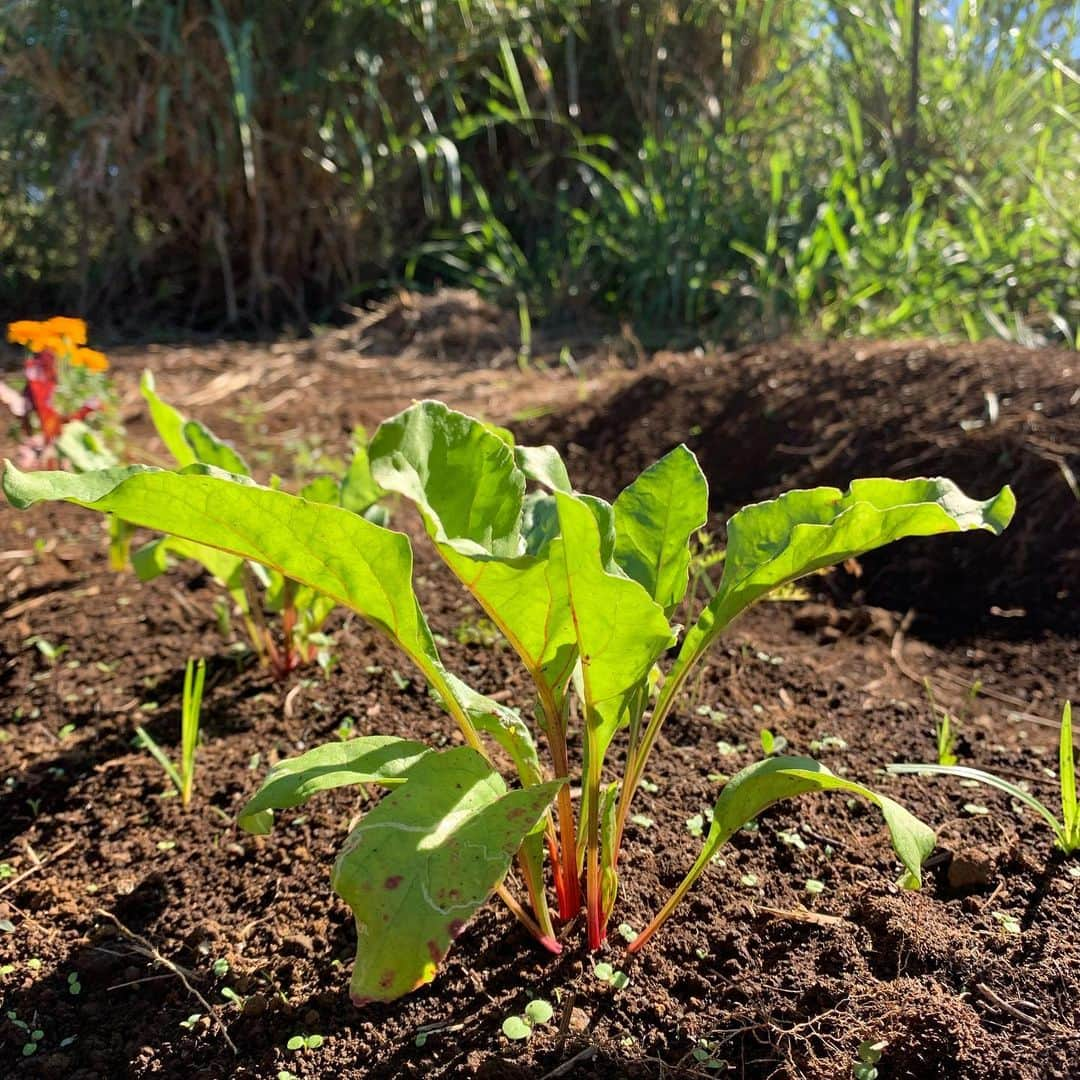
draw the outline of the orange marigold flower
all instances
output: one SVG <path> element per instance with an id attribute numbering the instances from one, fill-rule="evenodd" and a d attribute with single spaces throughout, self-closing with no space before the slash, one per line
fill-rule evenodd
<path id="1" fill-rule="evenodd" d="M 90 348 L 79 347 L 74 352 L 71 359 L 72 363 L 79 366 L 84 366 L 92 371 L 99 372 L 107 370 L 109 366 L 108 360 L 104 353 Z"/>
<path id="2" fill-rule="evenodd" d="M 7 340 L 12 343 L 29 347 L 32 341 L 37 340 L 42 332 L 43 324 L 32 320 L 20 320 L 8 324 L 7 333 Z"/>
<path id="3" fill-rule="evenodd" d="M 43 324 L 46 331 L 60 337 L 66 338 L 72 346 L 81 346 L 87 344 L 87 328 L 84 320 L 70 317 L 52 317 Z"/>

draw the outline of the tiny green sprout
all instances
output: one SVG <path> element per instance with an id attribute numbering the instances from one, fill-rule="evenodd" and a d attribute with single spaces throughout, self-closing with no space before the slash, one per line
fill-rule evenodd
<path id="1" fill-rule="evenodd" d="M 1062 817 L 1060 821 L 1044 803 L 1018 785 L 985 771 L 965 766 L 903 763 L 887 766 L 887 771 L 900 774 L 941 775 L 956 777 L 963 783 L 979 783 L 1004 792 L 1041 816 L 1052 830 L 1057 848 L 1067 855 L 1080 851 L 1080 803 L 1077 796 L 1077 778 L 1073 743 L 1071 702 L 1066 701 L 1063 707 L 1059 735 L 1059 766 L 1058 777 Z M 979 804 L 967 803 L 963 809 L 970 814 L 982 814 L 990 812 Z"/>
<path id="2" fill-rule="evenodd" d="M 299 1080 L 299 1076 L 286 1069 L 277 1071 L 277 1080 Z"/>
<path id="3" fill-rule="evenodd" d="M 76 725 L 73 723 L 66 723 L 57 731 L 57 738 L 62 741 L 72 735 L 76 730 Z"/>
<path id="4" fill-rule="evenodd" d="M 6 918 L 0 919 L 0 932 L 9 933 L 15 933 L 15 926 L 13 922 Z"/>
<path id="5" fill-rule="evenodd" d="M 68 990 L 71 995 L 76 996 L 81 993 L 82 986 L 77 972 L 72 972 L 67 976 Z"/>
<path id="6" fill-rule="evenodd" d="M 1011 935 L 1018 935 L 1022 934 L 1022 927 L 1018 919 L 1010 913 L 996 909 L 992 914 L 1001 927 L 1003 931 Z"/>
<path id="7" fill-rule="evenodd" d="M 775 736 L 768 727 L 761 729 L 760 736 L 763 753 L 767 756 L 783 753 L 787 749 L 788 743 L 787 739 L 783 736 Z"/>
<path id="8" fill-rule="evenodd" d="M 194 785 L 195 761 L 199 738 L 200 717 L 205 676 L 205 661 L 201 659 L 197 661 L 189 658 L 186 665 L 181 706 L 181 747 L 179 768 L 175 765 L 160 746 L 141 725 L 136 725 L 137 745 L 146 748 L 159 764 L 179 795 L 183 806 L 187 808 L 190 803 Z M 146 709 L 148 702 L 141 706 Z"/>
<path id="9" fill-rule="evenodd" d="M 630 816 L 631 823 L 641 828 L 646 829 L 652 828 L 655 823 L 652 818 L 645 814 L 640 813 L 636 813 Z"/>
<path id="10" fill-rule="evenodd" d="M 795 828 L 790 830 L 778 830 L 776 834 L 777 838 L 786 845 L 794 848 L 798 851 L 805 851 L 807 848 L 807 844 Z"/>
<path id="11" fill-rule="evenodd" d="M 212 607 L 219 636 L 227 641 L 232 635 L 232 622 L 230 606 L 227 600 L 223 597 L 217 597 L 214 601 Z"/>
<path id="12" fill-rule="evenodd" d="M 56 646 L 40 635 L 34 635 L 26 639 L 25 645 L 37 647 L 38 652 L 46 659 L 50 666 L 54 666 L 68 649 L 68 645 Z"/>
<path id="13" fill-rule="evenodd" d="M 12 963 L 8 963 L 6 964 L 0 965 L 0 976 L 5 976 L 14 973 L 16 966 Z"/>
<path id="14" fill-rule="evenodd" d="M 697 1044 L 692 1051 L 692 1056 L 696 1064 L 705 1069 L 710 1070 L 726 1069 L 728 1064 L 726 1060 L 715 1056 L 716 1046 L 705 1039 L 699 1039 Z"/>
<path id="15" fill-rule="evenodd" d="M 414 1045 L 416 1048 L 420 1048 L 424 1047 L 427 1041 L 429 1032 L 425 1031 L 419 1031 L 414 1039 Z"/>
<path id="16" fill-rule="evenodd" d="M 757 875 L 751 872 L 743 874 L 740 878 L 740 884 L 748 888 L 753 888 L 757 887 L 759 883 L 759 879 Z"/>
<path id="17" fill-rule="evenodd" d="M 221 978 L 225 976 L 231 968 L 226 957 L 216 958 L 212 966 L 213 973 L 216 977 Z"/>
<path id="18" fill-rule="evenodd" d="M 857 1053 L 858 1061 L 852 1065 L 853 1080 L 877 1080 L 879 1073 L 877 1066 L 888 1044 L 886 1040 L 863 1040 L 859 1045 Z"/>
<path id="19" fill-rule="evenodd" d="M 353 736 L 355 729 L 355 721 L 353 717 L 349 716 L 345 716 L 341 721 L 335 730 L 335 734 L 339 740 L 346 741 Z"/>
<path id="20" fill-rule="evenodd" d="M 40 958 L 36 957 L 31 957 L 26 962 L 27 967 L 32 971 L 39 971 L 42 966 L 42 962 Z"/>
<path id="21" fill-rule="evenodd" d="M 846 751 L 849 747 L 847 741 L 838 736 L 826 735 L 820 739 L 812 740 L 810 744 L 810 749 L 816 753 L 826 750 Z"/>
<path id="22" fill-rule="evenodd" d="M 606 983 L 616 990 L 622 990 L 629 984 L 630 978 L 625 972 L 614 968 L 611 964 L 604 960 L 595 964 L 593 969 L 595 977 L 600 981 Z"/>
<path id="23" fill-rule="evenodd" d="M 312 1050 L 320 1048 L 324 1042 L 324 1036 L 317 1034 L 310 1035 L 295 1035 L 289 1038 L 286 1045 L 289 1050 L 295 1052 L 305 1049 Z"/>
<path id="24" fill-rule="evenodd" d="M 817 879 L 807 879 L 804 884 L 804 888 L 807 893 L 811 895 L 819 895 L 825 891 L 825 884 L 821 881 Z"/>
<path id="25" fill-rule="evenodd" d="M 705 821 L 704 817 L 700 812 L 685 820 L 685 826 L 692 837 L 699 838 L 703 835 Z"/>
<path id="26" fill-rule="evenodd" d="M 637 932 L 628 922 L 623 922 L 617 927 L 618 932 L 623 939 L 629 943 L 634 941 L 637 936 Z"/>
<path id="27" fill-rule="evenodd" d="M 927 677 L 924 681 L 924 686 L 934 721 L 935 729 L 936 761 L 938 765 L 949 766 L 957 764 L 957 757 L 955 752 L 956 740 L 954 729 L 954 719 L 947 710 L 937 704 L 930 681 Z"/>
<path id="28" fill-rule="evenodd" d="M 221 996 L 232 1003 L 239 1009 L 243 1008 L 245 1000 L 240 994 L 230 987 L 224 987 L 221 991 Z"/>
<path id="29" fill-rule="evenodd" d="M 659 785 L 653 782 L 643 778 L 640 783 L 641 790 L 649 794 L 656 794 L 659 790 Z"/>
<path id="30" fill-rule="evenodd" d="M 185 1019 L 179 1022 L 179 1025 L 189 1031 L 193 1029 L 199 1022 L 202 1018 L 202 1014 L 197 1012 L 191 1014 Z"/>

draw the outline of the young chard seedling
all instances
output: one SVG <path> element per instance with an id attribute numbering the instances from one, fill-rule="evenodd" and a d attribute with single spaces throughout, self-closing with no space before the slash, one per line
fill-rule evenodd
<path id="1" fill-rule="evenodd" d="M 199 543 L 173 532 L 132 553 L 131 562 L 141 582 L 151 580 L 167 570 L 173 558 L 190 559 L 202 565 L 225 589 L 241 619 L 254 652 L 266 663 L 277 679 L 285 679 L 299 664 L 329 657 L 329 639 L 320 632 L 335 605 L 330 597 L 254 560 L 246 559 L 229 545 Z M 182 473 L 207 466 L 212 474 L 227 475 L 237 483 L 252 483 L 250 467 L 238 451 L 199 422 L 189 419 L 157 395 L 152 374 L 145 372 L 140 386 L 156 431 Z M 365 444 L 357 442 L 351 462 L 342 480 L 326 475 L 317 477 L 304 486 L 300 496 L 309 501 L 339 506 L 385 526 L 388 512 L 377 502 L 383 494 L 372 479 Z M 229 630 L 228 609 L 215 608 L 219 630 Z M 275 631 L 267 617 L 277 617 L 280 627 Z"/>
<path id="2" fill-rule="evenodd" d="M 373 482 L 414 502 L 434 548 L 520 657 L 536 691 L 531 713 L 552 754 L 549 773 L 542 767 L 531 727 L 519 713 L 477 692 L 446 669 L 414 592 L 410 540 L 338 505 L 290 495 L 193 460 L 181 472 L 135 467 L 84 474 L 22 473 L 9 465 L 2 481 L 9 500 L 20 509 L 47 498 L 71 501 L 261 567 L 361 614 L 409 657 L 461 731 L 466 745 L 436 750 L 414 741 L 375 734 L 327 744 L 275 765 L 238 818 L 253 833 L 269 833 L 275 810 L 301 805 L 320 791 L 347 785 L 380 785 L 390 791 L 350 832 L 332 869 L 332 885 L 354 912 L 359 941 L 351 988 L 355 1002 L 392 1000 L 429 981 L 473 913 L 495 891 L 528 929 L 553 952 L 561 949 L 543 881 L 546 853 L 563 922 L 577 915 L 584 899 L 589 946 L 601 947 L 617 900 L 620 853 L 634 798 L 664 723 L 703 657 L 737 616 L 778 587 L 906 536 L 981 530 L 1000 533 L 1012 517 L 1015 499 L 1007 488 L 986 502 L 971 500 L 947 479 L 856 479 L 847 491 L 829 487 L 796 491 L 744 508 L 729 521 L 722 579 L 685 635 L 666 676 L 659 665 L 680 636 L 674 619 L 687 591 L 690 538 L 707 520 L 707 483 L 692 452 L 680 445 L 646 470 L 611 503 L 575 490 L 555 448 L 516 446 L 511 434 L 427 400 L 382 423 L 368 448 Z M 629 947 L 636 952 L 653 936 L 726 840 L 768 806 L 805 792 L 832 791 L 862 796 L 880 807 L 911 886 L 935 840 L 931 830 L 895 803 L 805 757 L 774 756 L 747 767 L 720 791 L 701 854 L 674 895 Z M 488 739 L 497 743 L 513 763 L 519 787 L 510 788 L 491 762 Z M 529 895 L 531 914 L 503 883 L 515 858 Z M 583 761 L 571 767 L 570 725 L 579 724 Z M 603 784 L 605 765 L 620 779 Z"/>
<path id="3" fill-rule="evenodd" d="M 1059 785 L 1062 816 L 1061 820 L 1040 800 L 1012 782 L 982 770 L 965 766 L 905 763 L 889 765 L 886 771 L 903 774 L 943 775 L 980 783 L 1003 791 L 1039 814 L 1048 824 L 1054 836 L 1056 845 L 1065 855 L 1080 851 L 1080 804 L 1078 800 L 1072 729 L 1071 701 L 1064 704 L 1059 735 Z"/>

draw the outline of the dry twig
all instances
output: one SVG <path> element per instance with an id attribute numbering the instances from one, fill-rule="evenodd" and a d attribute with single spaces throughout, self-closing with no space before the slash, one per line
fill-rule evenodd
<path id="1" fill-rule="evenodd" d="M 225 1041 L 235 1055 L 239 1054 L 237 1047 L 231 1039 L 226 1026 L 203 995 L 193 986 L 182 968 L 164 956 L 146 939 L 127 928 L 114 914 L 104 909 L 100 908 L 94 913 L 110 920 L 120 932 L 139 948 L 146 956 L 167 969 L 180 980 L 187 991 L 198 1000 L 219 1029 Z"/>

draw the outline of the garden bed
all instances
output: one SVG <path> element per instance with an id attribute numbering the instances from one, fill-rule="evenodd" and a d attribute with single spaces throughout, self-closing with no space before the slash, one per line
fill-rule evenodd
<path id="1" fill-rule="evenodd" d="M 641 928 L 681 878 L 698 848 L 685 823 L 714 802 L 717 780 L 757 757 L 760 728 L 899 799 L 940 831 L 939 850 L 922 893 L 897 890 L 894 858 L 878 816 L 815 796 L 769 810 L 756 830 L 740 832 L 650 946 L 627 965 L 616 933 L 605 957 L 631 977 L 620 991 L 596 979 L 578 924 L 558 960 L 538 950 L 503 908 L 490 904 L 468 925 L 433 984 L 391 1006 L 352 1007 L 346 989 L 356 936 L 348 910 L 331 895 L 327 874 L 356 802 L 338 790 L 289 815 L 267 840 L 237 832 L 233 818 L 272 761 L 331 738 L 347 716 L 356 727 L 446 745 L 458 737 L 399 655 L 356 618 L 333 616 L 339 664 L 327 679 L 315 668 L 284 687 L 236 659 L 214 625 L 214 583 L 186 568 L 144 586 L 108 570 L 99 518 L 68 506 L 3 513 L 0 640 L 5 698 L 0 803 L 0 914 L 13 929 L 0 935 L 3 1006 L 44 1036 L 24 1059 L 25 1031 L 0 1019 L 0 1066 L 6 1074 L 51 1077 L 388 1076 L 850 1076 L 860 1040 L 885 1041 L 882 1077 L 1067 1078 L 1080 1054 L 1079 879 L 1052 849 L 1048 830 L 998 792 L 874 773 L 889 761 L 933 759 L 933 725 L 921 678 L 959 715 L 960 759 L 1023 780 L 1051 802 L 1061 699 L 1080 696 L 1076 587 L 1080 568 L 1080 514 L 1069 481 L 1080 441 L 1075 355 L 1008 348 L 780 343 L 732 355 L 661 355 L 632 371 L 600 354 L 573 374 L 484 369 L 416 356 L 363 353 L 347 333 L 300 345 L 156 348 L 115 357 L 131 444 L 158 454 L 135 391 L 137 372 L 151 366 L 163 394 L 248 450 L 262 478 L 344 452 L 354 423 L 373 425 L 414 398 L 433 396 L 565 449 L 572 478 L 606 497 L 679 440 L 697 450 L 712 487 L 716 529 L 734 507 L 784 489 L 872 474 L 948 474 L 978 498 L 1012 482 L 1019 510 L 1006 536 L 910 541 L 811 582 L 807 600 L 760 605 L 714 651 L 702 681 L 666 725 L 626 845 L 627 876 L 613 921 Z M 419 543 L 416 588 L 451 668 L 520 705 L 529 699 L 515 660 L 488 637 L 475 609 Z M 203 743 L 191 810 L 166 797 L 161 769 L 131 742 L 137 722 L 170 748 L 177 741 L 183 662 L 190 655 L 208 657 Z M 555 1016 L 525 1043 L 506 1040 L 500 1025 L 536 997 L 552 1002 Z M 421 536 L 415 516 L 399 505 L 393 524 Z M 208 1008 L 148 948 L 179 965 Z M 316 1049 L 288 1050 L 292 1036 L 322 1035 Z M 64 651 L 50 659 L 28 638 Z"/>

